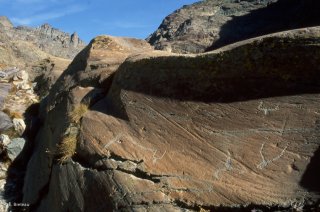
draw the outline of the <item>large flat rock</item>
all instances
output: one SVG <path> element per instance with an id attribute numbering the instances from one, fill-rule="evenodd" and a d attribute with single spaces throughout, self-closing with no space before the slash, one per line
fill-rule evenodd
<path id="1" fill-rule="evenodd" d="M 108 102 L 102 102 L 94 107 L 92 112 L 87 113 L 82 122 L 81 140 L 83 145 L 78 154 L 84 156 L 82 160 L 90 161 L 93 166 L 100 170 L 107 169 L 111 167 L 120 171 L 117 180 L 119 192 L 126 194 L 126 200 L 135 206 L 145 202 L 151 203 L 155 201 L 170 202 L 180 201 L 190 206 L 233 206 L 246 204 L 290 206 L 293 202 L 309 197 L 307 189 L 302 187 L 300 183 L 314 153 L 318 148 L 319 131 L 319 95 L 300 95 L 285 97 L 269 98 L 232 103 L 201 103 L 163 99 L 132 92 L 121 92 L 128 117 L 124 120 L 107 114 Z"/>
<path id="2" fill-rule="evenodd" d="M 66 210 L 87 211 L 198 211 L 202 209 L 230 209 L 235 207 L 262 208 L 271 207 L 280 208 L 304 206 L 319 201 L 316 166 L 318 160 L 320 104 L 319 28 L 308 28 L 274 34 L 245 41 L 205 54 L 184 56 L 162 52 L 154 52 L 140 42 L 106 37 L 99 38 L 80 54 L 52 88 L 45 108 L 44 124 L 37 137 L 35 150 L 29 163 L 25 180 L 23 200 L 31 204 L 34 211 L 62 211 Z M 61 164 L 57 160 L 57 146 L 70 127 L 69 113 L 78 105 L 90 102 L 89 110 L 83 114 L 79 124 L 75 156 Z M 127 42 L 149 49 L 145 54 L 134 49 L 130 55 L 122 52 L 128 46 Z"/>

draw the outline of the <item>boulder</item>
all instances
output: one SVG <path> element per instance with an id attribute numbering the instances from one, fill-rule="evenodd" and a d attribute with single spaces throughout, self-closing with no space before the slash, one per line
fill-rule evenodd
<path id="1" fill-rule="evenodd" d="M 7 74 L 5 72 L 1 71 L 0 72 L 0 78 L 6 78 L 7 76 Z"/>
<path id="2" fill-rule="evenodd" d="M 25 144 L 25 139 L 21 138 L 15 138 L 8 144 L 6 149 L 7 153 L 8 156 L 11 161 L 14 161 L 16 157 L 20 154 Z"/>
<path id="3" fill-rule="evenodd" d="M 277 33 L 237 43 L 206 54 L 184 56 L 151 50 L 141 41 L 109 37 L 100 37 L 94 40 L 72 63 L 54 85 L 42 107 L 41 116 L 44 122 L 35 142 L 35 147 L 27 169 L 23 191 L 23 201 L 30 203 L 35 211 L 154 211 L 241 210 L 264 210 L 268 208 L 279 210 L 288 208 L 307 207 L 318 200 L 317 181 L 313 181 L 314 186 L 302 183 L 307 179 L 306 174 L 317 166 L 319 139 L 320 47 L 320 28 L 315 27 Z M 57 159 L 60 155 L 57 147 L 64 143 L 70 126 L 79 128 L 77 136 L 72 138 L 75 154 L 62 161 Z M 84 111 L 75 110 L 82 103 L 90 107 Z M 75 124 L 70 117 L 75 111 L 79 121 Z M 94 95 L 99 88 L 104 90 Z"/>
<path id="4" fill-rule="evenodd" d="M 11 141 L 8 135 L 2 134 L 0 136 L 0 145 L 3 146 L 7 146 Z"/>
<path id="5" fill-rule="evenodd" d="M 9 80 L 18 80 L 17 76 L 16 76 L 17 74 L 20 70 L 15 67 L 11 68 L 9 68 L 4 70 L 3 73 L 4 78 L 3 76 L 3 78 Z"/>
<path id="6" fill-rule="evenodd" d="M 26 128 L 26 125 L 23 119 L 15 118 L 14 118 L 12 122 L 13 122 L 13 125 L 16 132 L 17 132 L 21 135 L 23 134 Z"/>
<path id="7" fill-rule="evenodd" d="M 19 71 L 17 74 L 16 72 L 16 77 L 20 80 L 24 81 L 28 81 L 29 79 L 29 74 L 24 70 Z"/>
<path id="8" fill-rule="evenodd" d="M 19 90 L 28 90 L 32 88 L 29 82 L 27 81 L 20 81 L 12 83 L 17 86 L 15 87 Z"/>
<path id="9" fill-rule="evenodd" d="M 12 121 L 9 116 L 5 113 L 1 111 L 0 112 L 0 132 L 2 132 L 12 127 L 13 125 Z"/>

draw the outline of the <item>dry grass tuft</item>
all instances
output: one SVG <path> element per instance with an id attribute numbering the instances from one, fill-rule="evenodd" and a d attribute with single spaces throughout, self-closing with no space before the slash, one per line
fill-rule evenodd
<path id="1" fill-rule="evenodd" d="M 69 114 L 69 119 L 70 117 L 71 122 L 75 123 L 79 123 L 79 122 L 83 116 L 88 110 L 88 106 L 85 104 L 81 104 L 77 106 L 76 106 L 73 111 Z"/>
<path id="2" fill-rule="evenodd" d="M 70 134 L 64 136 L 62 142 L 58 145 L 59 159 L 58 158 L 59 163 L 63 163 L 64 162 L 68 159 L 72 157 L 75 153 L 77 141 L 77 134 Z"/>
<path id="3" fill-rule="evenodd" d="M 78 105 L 70 112 L 68 116 L 70 120 L 70 127 L 67 131 L 61 142 L 57 147 L 58 156 L 59 156 L 58 162 L 61 164 L 68 160 L 70 158 L 76 153 L 77 137 L 78 133 L 76 129 L 79 127 L 79 123 L 84 114 L 88 111 L 88 106 L 85 104 L 81 104 L 79 105 Z"/>
<path id="4" fill-rule="evenodd" d="M 20 134 L 16 131 L 14 131 L 16 130 L 12 127 L 8 129 L 3 131 L 2 133 L 1 131 L 1 134 L 5 134 L 6 135 L 10 137 L 8 138 L 12 138 L 10 139 L 21 137 Z"/>
<path id="5" fill-rule="evenodd" d="M 16 118 L 17 119 L 23 119 L 23 115 L 22 114 L 18 112 L 12 111 L 10 109 L 6 108 L 2 111 L 5 113 L 12 119 Z"/>
<path id="6" fill-rule="evenodd" d="M 201 207 L 200 206 L 199 212 L 210 212 L 210 211 L 205 209 Z"/>

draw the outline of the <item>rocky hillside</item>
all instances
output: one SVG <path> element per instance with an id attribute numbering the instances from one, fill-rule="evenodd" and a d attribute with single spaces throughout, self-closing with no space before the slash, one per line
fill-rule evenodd
<path id="1" fill-rule="evenodd" d="M 31 43 L 26 41 L 20 40 L 13 40 L 5 33 L 6 29 L 0 27 L 0 66 L 1 70 L 6 67 L 25 67 L 29 66 L 34 63 L 43 59 L 50 57 L 50 55 L 42 51 L 37 47 Z"/>
<path id="2" fill-rule="evenodd" d="M 68 34 L 53 28 L 49 25 L 45 24 L 37 28 L 23 27 L 22 26 L 14 27 L 8 18 L 1 16 L 0 19 L 0 71 L 16 67 L 20 69 L 25 69 L 29 74 L 32 81 L 36 80 L 38 83 L 37 90 L 42 95 L 47 94 L 50 87 L 70 63 L 74 56 L 80 52 L 85 46 L 84 42 L 80 40 L 76 33 L 71 35 Z"/>
<path id="3" fill-rule="evenodd" d="M 77 53 L 85 47 L 85 43 L 78 37 L 77 33 L 70 35 L 66 33 L 52 27 L 48 24 L 41 25 L 40 27 L 34 28 L 26 27 L 22 26 L 14 27 L 11 23 L 7 18 L 2 16 L 0 19 L 0 33 L 4 33 L 10 40 L 18 41 L 26 41 L 34 45 L 34 46 L 47 53 L 54 56 L 69 59 L 73 59 Z"/>
<path id="4" fill-rule="evenodd" d="M 27 168 L 23 191 L 23 202 L 30 204 L 31 211 L 197 211 L 230 209 L 295 210 L 312 207 L 319 199 L 316 166 L 318 159 L 320 113 L 319 109 L 320 75 L 320 27 L 289 31 L 260 37 L 231 45 L 206 54 L 187 56 L 155 51 L 143 41 L 133 39 L 109 37 L 99 37 L 93 40 L 76 58 L 55 84 L 46 100 L 42 102 L 40 116 L 42 125 L 34 144 L 34 149 Z"/>
<path id="5" fill-rule="evenodd" d="M 224 45 L 266 34 L 290 29 L 320 25 L 320 16 L 318 15 L 320 8 L 320 2 L 316 0 L 205 0 L 194 4 L 186 6 L 174 12 L 165 18 L 157 30 L 147 38 L 148 42 L 155 46 L 156 49 L 169 51 L 179 53 L 197 53 L 215 49 Z"/>

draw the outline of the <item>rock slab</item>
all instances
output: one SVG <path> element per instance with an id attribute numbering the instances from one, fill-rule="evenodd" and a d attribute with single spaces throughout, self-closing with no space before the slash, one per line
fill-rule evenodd
<path id="1" fill-rule="evenodd" d="M 141 41 L 110 37 L 99 37 L 77 56 L 69 68 L 54 85 L 43 108 L 42 116 L 44 123 L 37 137 L 33 154 L 28 165 L 23 192 L 23 201 L 31 204 L 35 211 L 146 211 L 150 210 L 165 211 L 181 211 L 218 210 L 244 207 L 248 209 L 273 207 L 280 209 L 315 203 L 319 198 L 316 190 L 303 183 L 318 153 L 320 113 L 319 108 L 320 78 L 319 59 L 320 29 L 316 27 L 289 31 L 261 37 L 234 44 L 206 54 L 184 56 L 151 50 Z M 82 114 L 76 144 L 76 155 L 61 164 L 55 160 L 55 153 L 63 135 L 70 129 L 69 115 L 78 105 L 89 102 L 89 110 Z M 139 53 L 138 48 L 146 48 Z M 44 196 L 42 188 L 47 188 Z M 130 54 L 127 49 L 132 49 Z"/>

